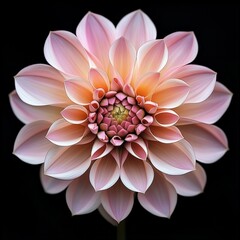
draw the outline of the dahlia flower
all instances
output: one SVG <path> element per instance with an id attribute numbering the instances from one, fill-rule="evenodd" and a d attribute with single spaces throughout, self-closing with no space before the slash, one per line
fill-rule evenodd
<path id="1" fill-rule="evenodd" d="M 198 53 L 198 44 L 194 32 L 175 32 L 160 39 L 156 39 L 156 28 L 150 18 L 141 10 L 136 10 L 123 17 L 116 26 L 104 16 L 91 12 L 87 13 L 76 28 L 76 34 L 62 30 L 49 32 L 44 45 L 44 55 L 47 63 L 29 65 L 15 75 L 15 90 L 9 94 L 11 106 L 14 113 L 24 125 L 16 137 L 13 153 L 20 159 L 29 164 L 40 164 L 40 178 L 44 190 L 51 195 L 66 190 L 66 202 L 73 215 L 86 214 L 98 209 L 100 213 L 105 219 L 114 224 L 119 223 L 129 215 L 136 199 L 144 209 L 157 216 L 169 218 L 173 212 L 177 202 L 177 195 L 194 196 L 203 192 L 206 182 L 206 174 L 201 164 L 213 163 L 222 157 L 228 149 L 227 137 L 221 129 L 213 124 L 218 121 L 227 109 L 231 101 L 232 93 L 222 84 L 216 80 L 216 72 L 204 66 L 191 63 Z"/>

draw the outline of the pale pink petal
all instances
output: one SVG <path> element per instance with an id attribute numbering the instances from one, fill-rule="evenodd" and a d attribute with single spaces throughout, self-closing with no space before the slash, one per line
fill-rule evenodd
<path id="1" fill-rule="evenodd" d="M 53 31 L 49 33 L 44 46 L 44 53 L 45 57 L 49 64 L 66 74 L 73 76 L 77 76 L 82 78 L 87 79 L 89 67 L 88 57 L 85 50 L 77 38 L 73 33 L 66 31 Z"/>
<path id="2" fill-rule="evenodd" d="M 83 137 L 86 132 L 86 127 L 82 125 L 76 124 L 72 124 L 68 122 L 64 119 L 59 119 L 52 124 L 48 131 L 46 136 L 48 140 L 49 140 L 53 143 L 60 146 L 69 146 L 78 143 Z"/>
<path id="3" fill-rule="evenodd" d="M 119 223 L 121 221 L 127 217 L 131 211 L 133 206 L 134 200 L 134 193 L 126 188 L 119 180 L 118 182 L 109 189 L 107 191 L 103 191 L 101 195 L 101 201 L 102 205 L 108 214 Z"/>
<path id="4" fill-rule="evenodd" d="M 149 155 L 148 157 L 153 165 L 160 171 L 169 174 L 174 175 L 178 175 L 186 173 L 191 171 L 195 169 L 195 157 L 194 152 L 190 144 L 186 141 L 184 140 L 178 141 L 180 142 L 169 144 L 164 144 L 159 142 L 153 141 L 149 141 Z"/>
<path id="5" fill-rule="evenodd" d="M 146 73 L 151 72 L 160 72 L 161 70 L 165 65 L 167 61 L 168 57 L 168 53 L 167 48 L 163 40 L 152 40 L 154 41 L 149 41 L 142 45 L 139 49 L 137 53 L 137 73 L 138 77 L 139 77 Z"/>
<path id="6" fill-rule="evenodd" d="M 174 186 L 178 194 L 184 196 L 194 196 L 199 194 L 203 192 L 206 184 L 207 179 L 205 171 L 201 166 L 200 164 L 196 164 L 196 168 L 195 170 L 185 174 L 181 175 L 175 175 L 177 176 L 171 175 L 166 175 L 165 173 L 165 176 L 170 183 Z"/>
<path id="7" fill-rule="evenodd" d="M 177 201 L 177 195 L 176 191 L 172 185 L 161 175 L 160 174 L 155 172 L 153 183 L 151 185 L 145 193 L 138 193 L 138 199 L 143 208 L 144 208 L 151 213 L 157 216 L 162 217 L 170 218 L 171 215 L 175 208 Z"/>
<path id="8" fill-rule="evenodd" d="M 42 64 L 35 64 L 26 67 L 21 70 L 15 77 L 15 87 L 18 94 L 21 99 L 25 102 L 31 105 L 38 106 L 58 104 L 61 104 L 69 101 L 66 94 L 64 86 L 64 79 L 62 75 L 55 69 L 48 65 Z"/>
<path id="9" fill-rule="evenodd" d="M 121 174 L 120 176 L 123 183 L 127 188 L 135 192 L 140 192 L 144 193 L 148 188 L 152 182 L 153 181 L 154 173 L 152 167 L 148 163 L 144 161 L 140 161 L 140 160 L 130 155 L 129 155 L 127 159 L 127 161 L 125 161 L 121 170 Z"/>
<path id="10" fill-rule="evenodd" d="M 204 102 L 192 104 L 191 103 L 182 105 L 176 109 L 175 110 L 180 117 L 196 121 L 205 123 L 210 124 L 214 123 L 219 120 L 229 107 L 232 98 L 232 94 L 225 86 L 218 82 L 217 81 L 213 92 Z"/>
<path id="11" fill-rule="evenodd" d="M 40 177 L 41 183 L 45 192 L 51 194 L 56 194 L 61 192 L 66 189 L 71 182 L 70 180 L 62 180 L 51 177 L 44 174 L 44 166 L 42 163 L 40 170 Z"/>
<path id="12" fill-rule="evenodd" d="M 80 79 L 69 79 L 71 80 L 66 80 L 65 83 L 66 92 L 69 98 L 74 102 L 81 105 L 88 105 L 93 99 L 93 90 L 91 85 L 89 81 Z"/>
<path id="13" fill-rule="evenodd" d="M 105 68 L 107 68 L 109 62 L 108 57 L 108 52 L 111 44 L 115 39 L 115 27 L 112 22 L 111 22 L 106 18 L 98 14 L 92 12 L 88 12 L 81 21 L 77 27 L 76 32 L 78 38 L 84 47 L 92 54 L 102 63 Z"/>
<path id="14" fill-rule="evenodd" d="M 89 181 L 89 176 L 87 173 L 73 181 L 67 189 L 66 194 L 66 198 L 67 204 L 72 214 L 73 215 L 86 214 L 92 212 L 98 208 L 100 204 L 100 193 L 95 191 Z"/>
<path id="15" fill-rule="evenodd" d="M 129 142 L 125 143 L 124 147 L 128 150 L 127 151 L 135 157 L 144 160 L 146 160 L 148 152 L 147 146 L 143 139 L 139 137 L 138 139 L 132 142 Z"/>
<path id="16" fill-rule="evenodd" d="M 175 32 L 171 34 L 170 34 L 164 38 L 164 42 L 166 43 L 168 50 L 168 61 L 166 65 L 165 64 L 165 69 L 174 68 L 185 65 L 193 61 L 197 55 L 198 51 L 198 45 L 197 40 L 194 33 L 192 32 L 182 32 L 178 31 L 180 32 Z"/>
<path id="17" fill-rule="evenodd" d="M 97 139 L 96 139 L 93 144 L 91 154 L 91 158 L 92 160 L 100 158 L 105 156 L 109 153 L 111 152 L 114 147 L 112 144 L 106 143 L 103 142 Z"/>
<path id="18" fill-rule="evenodd" d="M 88 132 L 87 130 L 86 132 L 79 142 L 76 144 L 83 145 L 81 144 L 86 144 L 92 142 L 93 142 L 96 137 L 97 136 L 90 131 Z"/>
<path id="19" fill-rule="evenodd" d="M 119 178 L 120 173 L 120 169 L 114 158 L 110 154 L 100 159 L 95 161 L 92 166 L 90 172 L 90 181 L 96 192 L 97 191 L 104 190 L 109 188 L 115 184 Z"/>
<path id="20" fill-rule="evenodd" d="M 164 127 L 169 127 L 175 124 L 176 124 L 179 119 L 179 116 L 172 110 L 158 110 L 154 115 L 154 125 L 158 125 Z"/>
<path id="21" fill-rule="evenodd" d="M 165 81 L 157 87 L 152 97 L 151 101 L 155 102 L 157 103 L 159 108 L 174 108 L 182 104 L 186 99 L 188 95 L 189 91 L 189 87 L 184 81 L 177 79 L 170 79 Z"/>
<path id="22" fill-rule="evenodd" d="M 15 90 L 9 94 L 9 98 L 12 110 L 18 119 L 24 123 L 25 124 L 40 120 L 44 120 L 46 121 L 53 122 L 62 117 L 60 113 L 62 109 L 62 107 L 52 106 L 32 106 L 28 104 L 27 104 L 21 100 Z"/>
<path id="23" fill-rule="evenodd" d="M 76 124 L 80 124 L 86 121 L 88 117 L 88 111 L 85 107 L 78 105 L 69 105 L 71 106 L 67 106 L 61 113 L 64 119 L 68 121 L 69 123 Z"/>
<path id="24" fill-rule="evenodd" d="M 213 125 L 203 124 L 191 124 L 193 125 L 189 125 L 181 126 L 179 127 L 184 137 L 192 146 L 196 155 L 196 159 L 201 162 L 206 163 L 211 163 L 216 161 L 220 159 L 228 150 L 228 141 L 226 136 L 224 132 L 218 127 Z"/>
<path id="25" fill-rule="evenodd" d="M 187 83 L 189 85 L 190 89 L 188 96 L 185 102 L 186 103 L 194 103 L 201 102 L 208 98 L 212 92 L 214 88 L 216 81 L 216 77 L 217 73 L 210 69 L 206 67 L 198 65 L 186 65 L 182 67 L 177 69 L 172 75 L 176 78 L 180 79 Z"/>
<path id="26" fill-rule="evenodd" d="M 69 147 L 62 147 L 56 146 L 52 148 L 51 148 L 46 157 L 44 165 L 44 173 L 49 176 L 64 180 L 69 180 L 74 179 L 82 175 L 89 167 L 91 163 L 90 155 L 91 149 L 92 144 L 88 144 L 84 145 L 76 145 Z"/>
<path id="27" fill-rule="evenodd" d="M 118 225 L 118 222 L 109 215 L 103 207 L 101 204 L 98 208 L 98 210 L 102 217 L 107 221 L 113 225 L 116 226 Z"/>
<path id="28" fill-rule="evenodd" d="M 110 88 L 110 82 L 106 73 L 107 72 L 102 71 L 101 69 L 91 68 L 89 72 L 89 80 L 92 86 L 96 89 L 102 88 L 106 92 L 108 92 Z"/>
<path id="29" fill-rule="evenodd" d="M 122 36 L 128 39 L 134 46 L 137 49 L 144 43 L 150 40 L 156 39 L 157 32 L 155 26 L 150 18 L 141 10 L 136 10 L 124 16 L 117 25 L 116 30 L 117 28 L 117 33 L 118 37 Z"/>
<path id="30" fill-rule="evenodd" d="M 158 141 L 164 143 L 173 143 L 178 141 L 182 139 L 183 137 L 181 133 L 177 127 L 173 126 L 168 127 L 154 126 L 153 125 L 148 128 L 148 132 Z"/>
<path id="31" fill-rule="evenodd" d="M 49 150 L 53 145 L 50 141 L 46 139 L 46 135 L 49 127 L 50 127 L 51 123 L 46 121 L 36 121 L 23 126 L 21 130 L 19 132 L 16 138 L 14 145 L 13 154 L 15 155 L 23 161 L 30 164 L 38 164 L 43 163 L 46 155 Z"/>
<path id="32" fill-rule="evenodd" d="M 125 38 L 121 37 L 113 43 L 110 49 L 109 54 L 110 61 L 114 68 L 118 73 L 121 77 L 124 82 L 125 83 L 126 83 L 130 80 L 132 75 L 136 57 L 136 52 L 134 48 Z"/>
<path id="33" fill-rule="evenodd" d="M 123 148 L 115 148 L 111 151 L 111 155 L 113 156 L 117 163 L 120 168 L 122 168 L 123 163 L 126 161 L 129 155 L 127 150 Z"/>

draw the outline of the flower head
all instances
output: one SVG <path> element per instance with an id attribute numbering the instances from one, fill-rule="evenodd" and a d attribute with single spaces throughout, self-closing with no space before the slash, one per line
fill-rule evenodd
<path id="1" fill-rule="evenodd" d="M 10 95 L 11 106 L 16 116 L 25 124 L 17 136 L 14 146 L 14 154 L 28 164 L 41 164 L 41 182 L 45 191 L 52 194 L 66 190 L 66 202 L 73 215 L 89 213 L 97 209 L 109 221 L 114 224 L 126 218 L 131 211 L 136 197 L 144 209 L 155 215 L 162 217 L 170 217 L 175 207 L 178 195 L 193 196 L 203 192 L 206 182 L 206 175 L 201 163 L 213 163 L 222 157 L 228 149 L 227 139 L 223 131 L 214 124 L 224 114 L 230 103 L 232 94 L 226 87 L 216 80 L 216 72 L 204 66 L 191 64 L 198 52 L 198 45 L 194 32 L 175 32 L 161 39 L 156 39 L 156 28 L 148 16 L 142 10 L 136 10 L 123 17 L 116 27 L 107 19 L 99 14 L 88 12 L 77 26 L 76 35 L 67 31 L 51 31 L 47 37 L 44 47 L 44 54 L 48 64 L 33 64 L 22 69 L 15 77 L 15 89 Z"/>

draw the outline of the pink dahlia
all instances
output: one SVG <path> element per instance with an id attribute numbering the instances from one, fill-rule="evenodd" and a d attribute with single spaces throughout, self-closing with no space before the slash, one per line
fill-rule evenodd
<path id="1" fill-rule="evenodd" d="M 191 64 L 198 52 L 198 45 L 194 32 L 175 32 L 161 39 L 156 39 L 156 29 L 150 18 L 142 10 L 136 10 L 123 17 L 116 27 L 106 18 L 96 13 L 88 12 L 77 26 L 76 35 L 67 31 L 51 31 L 47 37 L 44 47 L 44 54 L 48 64 L 33 64 L 22 69 L 15 77 L 15 89 L 10 95 L 11 106 L 16 116 L 25 124 L 18 134 L 14 146 L 14 154 L 23 161 L 30 164 L 42 164 L 40 173 L 42 186 L 47 193 L 54 194 L 66 190 L 66 198 L 67 204 L 73 215 L 89 213 L 97 209 L 111 223 L 118 223 L 127 217 L 131 211 L 136 197 L 143 208 L 155 215 L 162 217 L 170 217 L 176 205 L 178 195 L 193 196 L 202 192 L 206 183 L 206 174 L 200 163 L 213 163 L 222 157 L 228 149 L 227 139 L 223 131 L 214 124 L 224 113 L 230 104 L 232 93 L 223 85 L 216 81 L 216 72 L 204 66 Z"/>

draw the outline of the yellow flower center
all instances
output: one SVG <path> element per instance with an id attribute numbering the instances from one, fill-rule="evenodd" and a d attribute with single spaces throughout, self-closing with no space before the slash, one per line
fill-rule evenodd
<path id="1" fill-rule="evenodd" d="M 116 104 L 111 112 L 112 117 L 119 123 L 120 123 L 128 117 L 128 115 L 129 111 L 123 106 L 120 104 L 117 105 Z"/>

